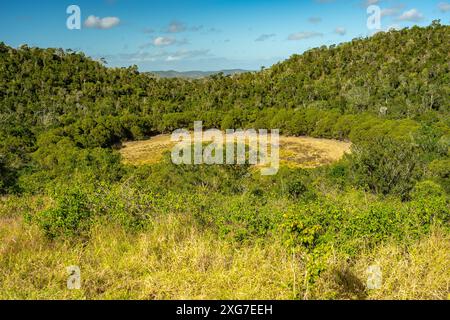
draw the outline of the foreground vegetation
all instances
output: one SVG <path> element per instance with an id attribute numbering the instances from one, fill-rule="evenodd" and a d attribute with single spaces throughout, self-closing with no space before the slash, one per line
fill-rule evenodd
<path id="1" fill-rule="evenodd" d="M 0 226 L 0 276 L 2 288 L 0 298 L 5 299 L 313 299 L 447 299 L 450 281 L 449 270 L 450 239 L 447 228 L 431 224 L 428 232 L 402 232 L 398 220 L 391 226 L 387 221 L 395 214 L 386 212 L 390 206 L 404 208 L 400 203 L 369 202 L 354 210 L 366 209 L 353 220 L 341 219 L 345 229 L 358 229 L 350 239 L 341 231 L 333 230 L 339 239 L 333 239 L 330 232 L 318 231 L 312 245 L 309 239 L 315 221 L 307 222 L 304 229 L 293 229 L 294 214 L 283 217 L 276 223 L 271 219 L 257 216 L 244 205 L 242 213 L 234 203 L 223 217 L 205 223 L 193 213 L 185 214 L 187 209 L 173 202 L 171 211 L 180 212 L 155 215 L 150 224 L 131 233 L 128 225 L 110 217 L 97 217 L 81 238 L 61 237 L 56 241 L 45 236 L 38 225 L 26 223 L 20 216 L 43 211 L 48 200 L 35 198 L 18 199 L 11 198 L 3 202 Z M 383 273 L 383 286 L 377 290 L 367 290 L 367 268 L 372 265 L 380 266 Z M 82 290 L 66 290 L 68 276 L 66 269 L 70 265 L 81 266 Z M 357 205 L 365 195 L 357 192 L 342 198 L 348 207 Z M 259 208 L 268 210 L 285 201 L 273 200 Z M 4 208 L 14 208 L 13 216 L 7 215 Z M 196 208 L 190 203 L 191 210 L 202 210 L 202 203 Z M 137 213 L 137 204 L 126 211 Z M 293 246 L 293 240 L 302 242 L 302 246 Z M 382 231 L 384 227 L 397 230 L 391 235 L 390 230 Z M 220 203 L 217 212 L 227 204 Z M 303 208 L 315 208 L 317 203 Z M 284 211 L 281 207 L 274 214 Z M 306 219 L 316 220 L 312 215 Z M 243 203 L 244 199 L 234 200 Z M 343 252 L 342 245 L 348 248 Z M 130 202 L 129 190 L 127 196 Z"/>
<path id="2" fill-rule="evenodd" d="M 0 44 L 0 97 L 1 101 L 0 152 L 0 298 L 74 298 L 78 299 L 121 298 L 156 299 L 168 298 L 395 299 L 447 299 L 449 290 L 450 204 L 450 174 L 449 27 L 435 22 L 429 27 L 393 31 L 334 47 L 314 49 L 261 72 L 228 77 L 220 75 L 201 80 L 159 79 L 137 72 L 136 68 L 109 69 L 79 53 L 23 47 L 16 49 Z M 118 150 L 127 140 L 137 140 L 183 127 L 191 128 L 194 120 L 203 120 L 206 128 L 280 128 L 285 135 L 303 135 L 353 141 L 352 152 L 338 162 L 317 168 L 282 167 L 277 176 L 262 177 L 248 166 L 173 166 L 168 153 L 157 163 L 139 166 L 124 164 Z M 66 266 L 79 265 L 82 273 L 82 288 L 78 291 L 66 290 Z M 377 291 L 366 288 L 367 268 L 373 264 L 382 267 L 383 284 Z"/>
<path id="3" fill-rule="evenodd" d="M 276 177 L 262 177 L 251 168 L 179 166 L 172 165 L 167 155 L 163 163 L 134 169 L 120 182 L 109 183 L 77 180 L 70 187 L 58 185 L 49 195 L 9 196 L 2 200 L 0 231 L 0 277 L 2 285 L 1 298 L 123 298 L 156 299 L 191 298 L 350 299 L 392 298 L 409 299 L 447 299 L 450 282 L 449 266 L 449 199 L 442 187 L 432 181 L 418 182 L 411 193 L 411 200 L 403 201 L 396 196 L 375 195 L 355 188 L 345 182 L 346 160 L 333 166 L 308 170 L 283 168 Z M 74 292 L 66 289 L 67 274 L 65 267 L 79 265 L 82 271 L 82 290 Z M 367 290 L 367 268 L 372 265 L 381 266 L 384 285 L 378 290 Z"/>

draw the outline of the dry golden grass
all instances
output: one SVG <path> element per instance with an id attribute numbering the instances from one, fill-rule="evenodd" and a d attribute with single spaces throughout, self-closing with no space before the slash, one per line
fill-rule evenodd
<path id="1" fill-rule="evenodd" d="M 170 135 L 158 135 L 148 140 L 142 141 L 126 142 L 120 151 L 123 158 L 124 164 L 139 165 L 154 164 L 158 162 L 162 159 L 164 152 L 168 151 L 175 145 L 170 139 Z"/>
<path id="2" fill-rule="evenodd" d="M 383 286 L 378 290 L 372 290 L 370 293 L 370 299 L 450 299 L 450 238 L 442 233 L 436 232 L 429 237 L 407 249 L 403 247 L 393 245 L 382 247 L 374 252 L 364 254 L 355 266 L 359 273 L 363 274 L 369 264 L 378 264 L 383 272 Z"/>
<path id="3" fill-rule="evenodd" d="M 288 137 L 280 136 L 280 157 L 281 163 L 293 167 L 312 168 L 332 163 L 341 159 L 345 153 L 350 152 L 351 143 L 334 140 L 305 137 Z M 153 164 L 158 162 L 162 159 L 164 152 L 168 151 L 176 144 L 170 141 L 170 135 L 160 135 L 145 141 L 126 142 L 123 146 L 121 153 L 125 164 L 140 165 Z"/>
<path id="4" fill-rule="evenodd" d="M 353 263 L 337 258 L 328 262 L 331 266 L 321 278 L 315 289 L 314 295 L 318 298 L 362 299 L 379 300 L 450 300 L 450 236 L 447 232 L 440 230 L 434 230 L 430 235 L 409 246 L 394 244 L 388 244 L 371 251 L 363 252 Z M 382 276 L 382 285 L 379 289 L 368 290 L 366 286 L 368 266 L 379 266 Z"/>
<path id="5" fill-rule="evenodd" d="M 443 299 L 448 297 L 450 278 L 449 267 L 450 237 L 438 231 L 410 246 L 386 245 L 373 251 L 364 253 L 350 264 L 343 258 L 334 255 L 328 262 L 327 270 L 306 295 L 301 283 L 305 273 L 302 260 L 292 256 L 286 248 L 276 240 L 261 245 L 251 243 L 243 245 L 232 244 L 210 233 L 198 230 L 189 217 L 168 215 L 155 224 L 154 228 L 137 234 L 131 234 L 116 226 L 98 223 L 92 231 L 91 239 L 86 244 L 59 240 L 54 242 L 47 241 L 36 228 L 26 224 L 19 218 L 0 218 L 0 299 L 292 299 L 306 296 L 311 299 Z M 383 271 L 383 286 L 378 290 L 367 290 L 365 286 L 367 266 L 378 264 Z M 68 290 L 66 284 L 68 276 L 65 268 L 71 265 L 80 266 L 82 286 L 80 290 Z"/>
<path id="6" fill-rule="evenodd" d="M 349 153 L 351 148 L 351 143 L 327 139 L 320 139 L 308 137 L 280 137 L 280 156 L 281 162 L 289 166 L 307 168 L 312 168 L 333 163 L 340 160 L 344 155 L 345 153 Z"/>
<path id="7" fill-rule="evenodd" d="M 119 227 L 99 225 L 92 231 L 92 239 L 86 244 L 72 244 L 68 242 L 50 242 L 44 239 L 35 228 L 24 225 L 20 219 L 12 223 L 0 223 L 1 246 L 0 269 L 0 299 L 259 299 L 292 299 L 292 290 L 290 284 L 295 272 L 300 272 L 282 246 L 278 245 L 262 247 L 258 245 L 236 246 L 220 240 L 210 234 L 200 233 L 192 227 L 185 227 L 190 223 L 182 218 L 168 217 L 165 221 L 148 231 L 137 235 L 128 234 Z M 82 286 L 81 290 L 70 291 L 66 287 L 67 276 L 66 267 L 74 264 L 81 268 Z"/>

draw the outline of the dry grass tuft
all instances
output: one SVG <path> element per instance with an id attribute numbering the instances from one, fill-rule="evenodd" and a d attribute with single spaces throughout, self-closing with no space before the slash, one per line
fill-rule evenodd
<path id="1" fill-rule="evenodd" d="M 443 300 L 450 299 L 450 234 L 436 229 L 432 234 L 410 246 L 403 246 L 394 244 L 382 246 L 372 251 L 365 252 L 355 261 L 350 264 L 344 259 L 335 258 L 335 260 L 330 262 L 331 266 L 321 278 L 314 292 L 315 297 L 319 299 L 329 298 L 350 299 L 395 300 Z M 382 274 L 382 285 L 379 289 L 368 290 L 366 285 L 368 277 L 367 271 L 369 266 L 379 266 Z"/>

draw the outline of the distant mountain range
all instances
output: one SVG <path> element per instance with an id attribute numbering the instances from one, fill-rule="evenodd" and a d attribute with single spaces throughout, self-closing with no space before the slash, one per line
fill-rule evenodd
<path id="1" fill-rule="evenodd" d="M 242 74 L 240 73 L 252 72 L 248 70 L 236 69 L 230 69 L 232 70 L 209 71 L 194 71 L 180 72 L 172 70 L 168 71 L 155 71 L 149 72 L 161 78 L 177 78 L 194 79 L 198 79 L 208 77 L 217 74 L 222 73 L 227 76 L 227 75 Z"/>

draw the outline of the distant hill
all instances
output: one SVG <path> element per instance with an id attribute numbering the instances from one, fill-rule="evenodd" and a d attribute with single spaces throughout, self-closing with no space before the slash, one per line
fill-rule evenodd
<path id="1" fill-rule="evenodd" d="M 194 79 L 198 79 L 208 77 L 216 74 L 223 73 L 225 76 L 245 73 L 252 72 L 248 70 L 236 69 L 230 69 L 232 70 L 209 71 L 194 71 L 180 72 L 172 70 L 166 71 L 155 71 L 149 72 L 161 78 L 175 78 Z"/>

